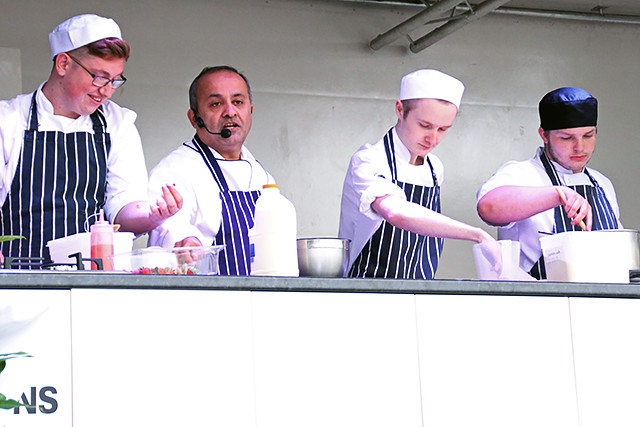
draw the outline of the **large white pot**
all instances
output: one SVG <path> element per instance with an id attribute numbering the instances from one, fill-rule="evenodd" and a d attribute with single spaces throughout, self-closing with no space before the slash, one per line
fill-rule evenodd
<path id="1" fill-rule="evenodd" d="M 638 269 L 640 263 L 639 234 L 636 230 L 605 230 L 599 231 L 584 232 L 580 231 L 560 233 L 540 238 L 548 280 L 553 281 L 611 283 L 629 283 L 629 271 Z"/>

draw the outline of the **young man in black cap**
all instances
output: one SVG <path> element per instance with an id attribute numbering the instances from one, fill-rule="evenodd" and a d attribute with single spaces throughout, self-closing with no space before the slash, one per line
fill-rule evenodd
<path id="1" fill-rule="evenodd" d="M 557 233 L 568 231 L 613 229 L 620 228 L 619 209 L 614 189 L 610 180 L 597 171 L 586 167 L 595 149 L 597 130 L 597 99 L 581 88 L 563 87 L 550 92 L 543 97 L 539 104 L 540 125 L 539 132 L 544 144 L 531 159 L 519 162 L 511 161 L 502 166 L 480 189 L 477 196 L 477 209 L 480 216 L 486 223 L 498 227 L 498 239 L 520 241 L 521 248 L 520 267 L 536 278 L 545 278 L 544 265 L 541 259 L 542 253 L 539 241 L 540 232 Z"/>

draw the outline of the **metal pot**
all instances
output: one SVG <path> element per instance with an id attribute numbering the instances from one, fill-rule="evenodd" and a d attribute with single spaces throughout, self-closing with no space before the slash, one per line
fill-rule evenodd
<path id="1" fill-rule="evenodd" d="M 640 263 L 640 252 L 638 248 L 638 230 L 603 230 L 586 232 L 580 231 L 570 231 L 541 237 L 540 242 L 543 254 L 548 279 L 552 281 L 587 282 L 604 283 L 629 283 L 631 271 L 637 270 Z"/>
<path id="2" fill-rule="evenodd" d="M 640 231 L 629 229 L 619 229 L 615 230 L 602 230 L 598 232 L 615 233 L 616 239 L 615 238 L 616 247 L 611 249 L 619 252 L 621 256 L 628 257 L 629 270 L 640 270 Z"/>
<path id="3" fill-rule="evenodd" d="M 301 238 L 297 239 L 297 245 L 299 272 L 300 276 L 317 277 L 345 277 L 349 262 L 349 248 L 350 240 L 341 238 L 323 237 L 315 238 Z"/>

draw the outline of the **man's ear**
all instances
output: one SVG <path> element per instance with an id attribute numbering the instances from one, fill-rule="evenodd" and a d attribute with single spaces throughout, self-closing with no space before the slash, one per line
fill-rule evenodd
<path id="1" fill-rule="evenodd" d="M 397 114 L 398 119 L 403 119 L 404 114 L 404 110 L 402 102 L 403 101 L 397 100 L 395 106 L 396 116 Z"/>
<path id="2" fill-rule="evenodd" d="M 545 145 L 548 144 L 548 139 L 545 133 L 546 131 L 542 128 L 540 127 L 538 130 L 538 132 L 543 141 Z"/>
<path id="3" fill-rule="evenodd" d="M 197 128 L 196 119 L 196 115 L 193 109 L 191 108 L 189 108 L 187 112 L 187 116 L 192 126 L 192 127 Z"/>
<path id="4" fill-rule="evenodd" d="M 56 71 L 60 76 L 64 76 L 67 72 L 70 66 L 72 61 L 68 54 L 64 53 L 59 53 L 54 59 L 54 67 Z"/>

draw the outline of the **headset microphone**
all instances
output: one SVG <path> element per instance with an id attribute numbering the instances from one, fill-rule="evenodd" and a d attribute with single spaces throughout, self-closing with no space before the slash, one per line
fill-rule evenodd
<path id="1" fill-rule="evenodd" d="M 225 128 L 222 129 L 221 132 L 211 132 L 206 126 L 202 118 L 196 115 L 195 120 L 198 127 L 203 128 L 210 134 L 215 135 L 219 135 L 223 138 L 229 138 L 232 134 L 232 133 L 229 129 Z"/>
<path id="2" fill-rule="evenodd" d="M 205 128 L 209 133 L 214 134 L 218 134 L 223 138 L 229 138 L 232 134 L 232 133 L 229 129 L 225 128 L 222 129 L 221 132 L 217 133 L 209 132 L 209 130 Z"/>

